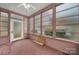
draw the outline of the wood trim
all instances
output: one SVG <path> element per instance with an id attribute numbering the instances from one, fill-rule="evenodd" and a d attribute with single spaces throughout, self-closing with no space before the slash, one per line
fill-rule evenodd
<path id="1" fill-rule="evenodd" d="M 39 35 L 42 35 L 42 31 L 43 33 L 42 28 L 42 14 L 41 12 L 41 17 L 40 28 L 41 34 Z"/>
<path id="2" fill-rule="evenodd" d="M 10 44 L 10 31 L 11 27 L 10 29 L 11 25 L 10 26 L 11 19 L 10 21 L 11 17 L 11 15 L 12 14 L 8 13 L 8 32 L 9 42 Z"/>
<path id="3" fill-rule="evenodd" d="M 33 31 L 35 31 L 35 15 L 33 18 Z"/>
<path id="4" fill-rule="evenodd" d="M 77 50 L 76 49 L 76 54 L 79 55 L 79 44 L 77 44 L 76 48 Z"/>
<path id="5" fill-rule="evenodd" d="M 29 38 L 29 35 L 30 31 L 29 33 L 30 25 L 29 18 L 27 18 L 27 38 Z"/>
<path id="6" fill-rule="evenodd" d="M 52 24 L 53 28 L 52 26 L 53 30 L 52 29 L 53 33 L 53 38 L 56 38 L 56 8 L 54 4 L 52 10 L 53 14 L 52 17 L 53 15 Z"/>
<path id="7" fill-rule="evenodd" d="M 25 25 L 24 20 L 25 22 L 25 17 L 23 17 L 23 38 L 25 38 L 24 33 L 25 35 L 24 31 L 25 33 L 24 27 L 25 27 L 24 23 Z"/>
<path id="8" fill-rule="evenodd" d="M 0 12 L 0 21 L 1 19 L 1 10 Z M 1 35 L 1 31 L 0 30 L 0 35 Z M 0 26 L 1 28 L 1 23 Z M 1 36 L 0 36 L 0 37 L 1 37 Z"/>

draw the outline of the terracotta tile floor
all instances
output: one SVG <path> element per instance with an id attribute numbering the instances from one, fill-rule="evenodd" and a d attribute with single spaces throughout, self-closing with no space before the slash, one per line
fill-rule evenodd
<path id="1" fill-rule="evenodd" d="M 41 46 L 33 42 L 29 39 L 25 39 L 17 41 L 13 43 L 11 43 L 13 44 L 9 46 L 7 45 L 1 46 L 0 49 L 0 54 L 4 54 L 15 55 L 61 55 L 62 53 L 55 50 L 47 47 L 45 46 Z"/>

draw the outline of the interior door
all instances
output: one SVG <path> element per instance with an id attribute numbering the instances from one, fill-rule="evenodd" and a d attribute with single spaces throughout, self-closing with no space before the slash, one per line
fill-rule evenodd
<path id="1" fill-rule="evenodd" d="M 10 35 L 11 39 L 10 37 L 11 41 L 13 41 L 18 40 L 23 38 L 23 21 L 14 19 L 12 19 L 11 22 L 11 37 Z"/>

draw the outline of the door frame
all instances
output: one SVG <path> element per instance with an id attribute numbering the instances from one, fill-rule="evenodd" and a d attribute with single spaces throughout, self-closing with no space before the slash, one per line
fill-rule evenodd
<path id="1" fill-rule="evenodd" d="M 18 40 L 23 39 L 23 21 L 22 20 L 12 19 L 11 18 L 10 25 L 10 42 L 11 42 Z M 17 22 L 21 22 L 21 37 L 15 38 L 14 37 L 14 33 L 13 35 L 14 29 L 13 31 L 14 25 L 15 20 Z"/>

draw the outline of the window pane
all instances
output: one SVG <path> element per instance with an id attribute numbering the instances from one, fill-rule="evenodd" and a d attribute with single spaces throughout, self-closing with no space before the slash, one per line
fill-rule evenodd
<path id="1" fill-rule="evenodd" d="M 8 25 L 8 23 L 6 22 L 0 22 L 0 26 L 5 27 L 9 26 Z"/>
<path id="2" fill-rule="evenodd" d="M 11 18 L 18 20 L 22 20 L 23 18 L 23 17 L 15 14 L 11 14 Z"/>
<path id="3" fill-rule="evenodd" d="M 6 27 L 0 27 L 0 31 L 8 31 L 8 28 Z"/>
<path id="4" fill-rule="evenodd" d="M 41 19 L 40 15 L 36 15 L 38 16 L 35 16 L 35 33 L 40 34 L 41 33 L 40 28 L 40 23 L 41 25 L 40 21 L 41 23 Z"/>
<path id="5" fill-rule="evenodd" d="M 74 4 L 69 3 L 71 4 L 63 4 L 57 7 L 56 8 L 56 13 L 57 11 L 56 16 L 56 36 L 62 38 L 68 39 L 76 41 L 79 41 L 79 16 L 78 12 L 79 14 L 79 9 L 78 4 L 72 3 Z M 60 11 L 62 12 L 59 12 Z"/>
<path id="6" fill-rule="evenodd" d="M 8 13 L 1 12 L 1 16 L 8 17 Z"/>
<path id="7" fill-rule="evenodd" d="M 0 21 L 8 21 L 8 14 L 3 12 L 1 12 L 1 17 Z"/>
<path id="8" fill-rule="evenodd" d="M 57 5 L 56 12 L 59 12 L 67 9 L 72 8 L 76 6 L 78 6 L 78 4 L 76 3 L 72 4 L 74 3 L 68 4 L 69 3 L 65 4 L 62 5 L 58 6 Z M 63 9 L 63 7 L 64 7 L 64 8 Z"/>
<path id="9" fill-rule="evenodd" d="M 52 10 L 53 9 L 49 10 L 43 13 L 42 21 L 42 25 L 43 29 L 42 28 L 43 32 L 43 36 L 44 35 L 52 36 L 53 35 L 52 28 L 52 17 L 53 13 L 52 15 Z"/>
<path id="10" fill-rule="evenodd" d="M 25 17 L 23 21 L 24 32 L 26 35 L 27 31 L 27 19 Z"/>
<path id="11" fill-rule="evenodd" d="M 0 21 L 6 21 L 7 22 L 8 21 L 8 17 L 2 16 L 1 15 L 1 20 Z"/>
<path id="12" fill-rule="evenodd" d="M 1 32 L 0 35 L 1 37 L 6 36 L 8 36 L 8 31 L 3 31 L 5 32 Z"/>
<path id="13" fill-rule="evenodd" d="M 56 16 L 57 16 L 57 18 L 63 17 L 74 16 L 79 14 L 78 11 L 78 7 L 75 7 L 61 12 L 58 12 Z"/>
<path id="14" fill-rule="evenodd" d="M 0 37 L 8 36 L 8 13 L 1 12 L 0 25 Z"/>
<path id="15" fill-rule="evenodd" d="M 43 17 L 47 16 L 52 14 L 52 10 L 53 9 L 49 10 L 43 13 Z"/>
<path id="16" fill-rule="evenodd" d="M 18 22 L 14 21 L 14 38 L 21 37 L 21 22 Z"/>
<path id="17" fill-rule="evenodd" d="M 34 32 L 33 27 L 33 18 L 30 18 L 30 33 L 33 33 Z"/>

